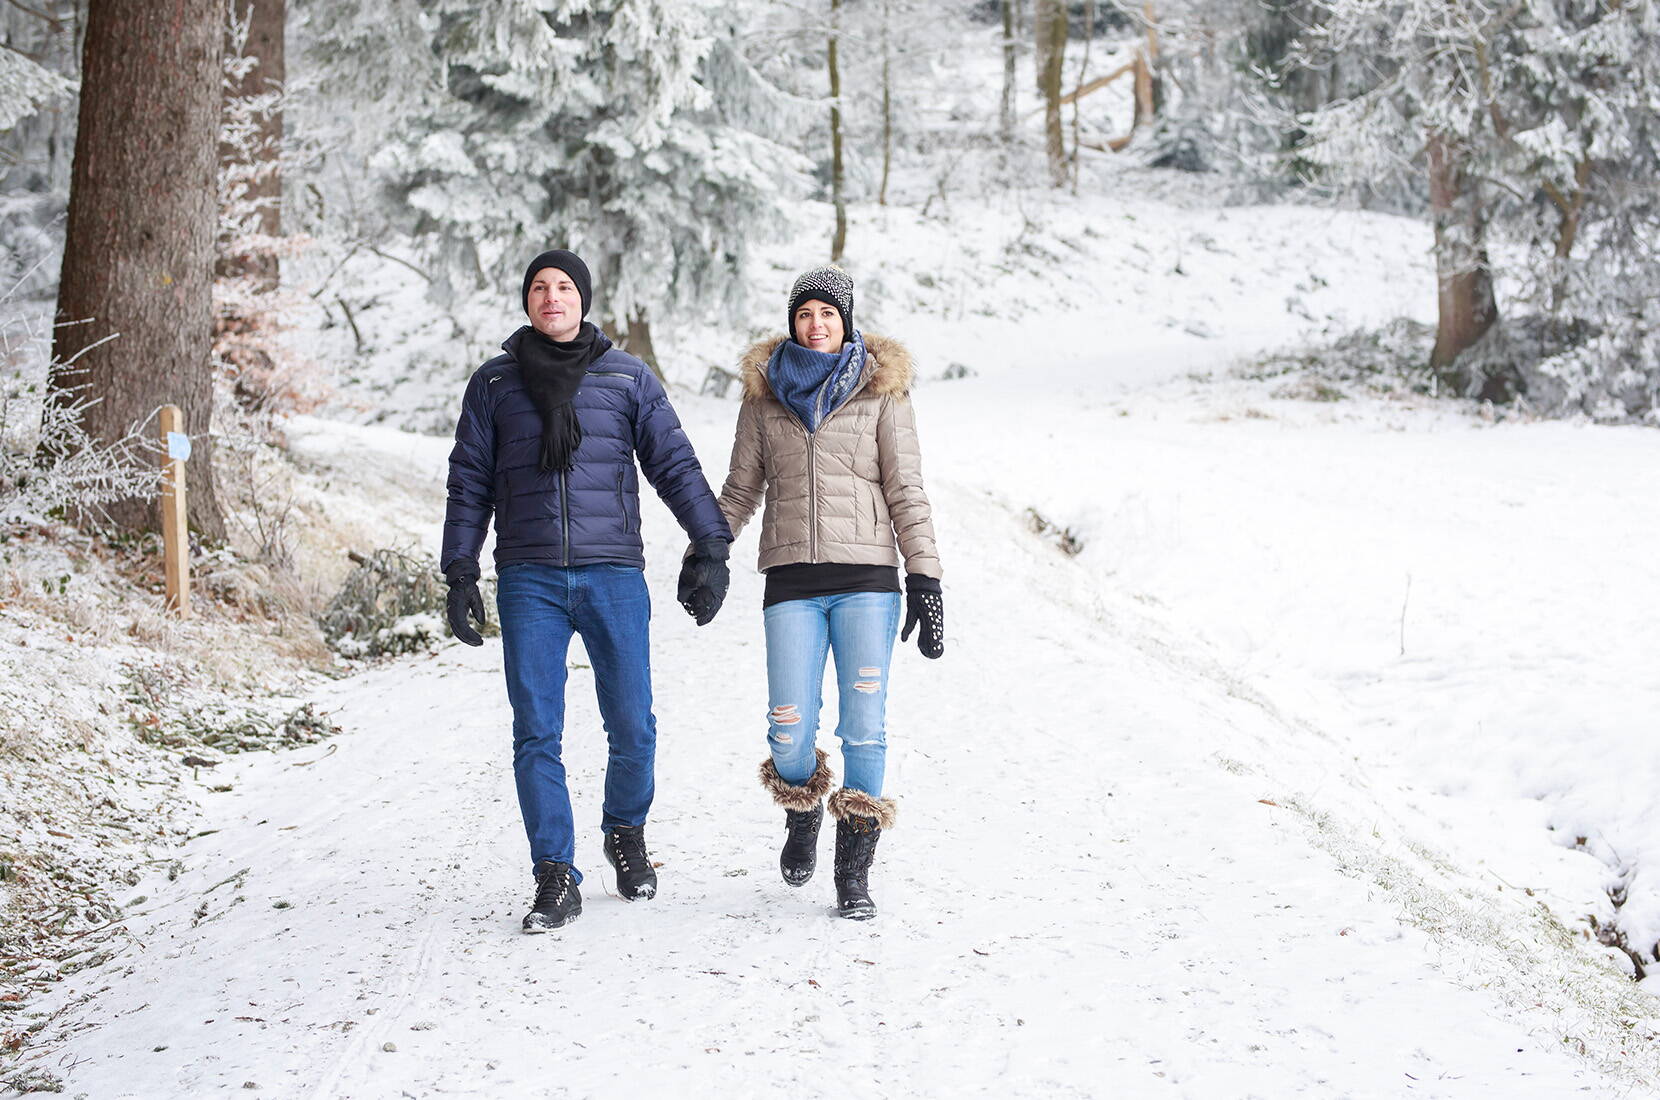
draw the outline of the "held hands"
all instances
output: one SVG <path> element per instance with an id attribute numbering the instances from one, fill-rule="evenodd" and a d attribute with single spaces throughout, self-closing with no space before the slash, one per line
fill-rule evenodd
<path id="1" fill-rule="evenodd" d="M 937 659 L 943 655 L 943 612 L 941 598 L 942 589 L 938 579 L 918 574 L 906 574 L 907 616 L 900 637 L 902 642 L 908 640 L 912 630 L 920 624 L 921 628 L 918 634 L 918 649 L 926 658 Z"/>
<path id="2" fill-rule="evenodd" d="M 701 539 L 693 543 L 684 562 L 679 579 L 677 594 L 678 601 L 695 620 L 698 626 L 707 625 L 719 611 L 728 590 L 730 576 L 727 564 L 729 545 L 724 539 Z"/>
<path id="3" fill-rule="evenodd" d="M 446 610 L 446 615 L 454 636 L 465 644 L 472 646 L 481 646 L 484 640 L 468 621 L 469 612 L 481 625 L 487 624 L 485 606 L 477 584 L 480 574 L 478 565 L 470 559 L 462 559 L 451 564 L 445 574 L 449 587 Z"/>

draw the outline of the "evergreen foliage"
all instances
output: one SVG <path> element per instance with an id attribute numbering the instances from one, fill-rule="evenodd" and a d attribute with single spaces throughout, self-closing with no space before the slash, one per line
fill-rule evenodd
<path id="1" fill-rule="evenodd" d="M 325 71 L 324 89 L 360 94 L 370 26 L 391 17 L 394 64 L 409 75 L 410 100 L 387 109 L 395 124 L 370 162 L 393 205 L 394 223 L 423 242 L 440 292 L 515 285 L 524 259 L 551 245 L 570 247 L 582 254 L 595 274 L 596 318 L 617 334 L 652 310 L 735 309 L 750 242 L 782 221 L 781 202 L 798 189 L 801 157 L 744 125 L 769 92 L 740 51 L 734 17 L 707 0 L 439 0 L 416 8 L 409 2 L 370 5 L 353 1 L 333 11 L 312 49 Z"/>
<path id="2" fill-rule="evenodd" d="M 1300 153 L 1331 181 L 1370 184 L 1421 173 L 1425 148 L 1441 141 L 1458 158 L 1465 183 L 1456 199 L 1471 211 L 1463 226 L 1486 226 L 1519 257 L 1498 271 L 1514 288 L 1500 308 L 1511 323 L 1497 325 L 1470 351 L 1462 372 L 1468 392 L 1515 392 L 1546 412 L 1583 411 L 1598 416 L 1660 418 L 1660 364 L 1654 326 L 1660 277 L 1652 260 L 1660 231 L 1655 175 L 1660 166 L 1660 18 L 1653 4 L 1612 5 L 1584 0 L 1525 0 L 1508 6 L 1417 0 L 1321 0 L 1317 21 L 1295 47 L 1303 63 L 1317 69 L 1341 57 L 1371 57 L 1363 88 L 1300 116 L 1307 135 Z M 1454 231 L 1440 245 L 1450 266 L 1486 264 L 1485 242 Z"/>

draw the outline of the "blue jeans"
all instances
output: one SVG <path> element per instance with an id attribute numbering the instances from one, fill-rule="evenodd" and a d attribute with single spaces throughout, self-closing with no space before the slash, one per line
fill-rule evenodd
<path id="1" fill-rule="evenodd" d="M 790 783 L 803 784 L 816 768 L 815 746 L 827 654 L 834 652 L 839 698 L 836 733 L 843 748 L 844 786 L 878 797 L 882 794 L 886 746 L 885 713 L 889 671 L 901 606 L 898 592 L 860 592 L 781 602 L 764 609 L 769 698 L 769 747 L 778 775 Z"/>
<path id="2" fill-rule="evenodd" d="M 509 564 L 499 570 L 497 598 L 508 693 L 513 710 L 513 762 L 519 802 L 534 864 L 544 860 L 571 863 L 576 882 L 582 878 L 574 866 L 574 821 L 561 755 L 568 648 L 572 633 L 580 633 L 592 668 L 609 750 L 601 830 L 644 824 L 653 798 L 656 730 L 652 707 L 649 653 L 649 596 L 641 568 L 604 564 L 564 568 L 537 562 Z"/>

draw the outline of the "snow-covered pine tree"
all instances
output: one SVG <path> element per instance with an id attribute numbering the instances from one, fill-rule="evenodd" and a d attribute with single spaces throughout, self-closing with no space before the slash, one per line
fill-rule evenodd
<path id="1" fill-rule="evenodd" d="M 391 105 L 373 167 L 386 188 L 395 220 L 426 252 L 441 293 L 515 284 L 523 259 L 548 246 L 569 246 L 584 255 L 595 275 L 595 318 L 630 350 L 651 362 L 650 320 L 669 312 L 737 313 L 750 241 L 784 224 L 782 205 L 798 189 L 799 157 L 742 124 L 750 100 L 765 95 L 738 46 L 733 14 L 708 0 L 434 0 L 416 7 L 410 0 L 371 4 L 354 1 L 331 5 L 328 28 L 318 27 L 316 54 L 326 67 L 325 88 L 348 91 L 363 84 L 361 64 L 374 60 L 379 71 L 409 81 L 410 101 Z M 384 21 L 398 29 L 391 42 L 407 45 L 411 27 L 420 30 L 419 50 L 386 50 L 375 60 L 373 26 Z"/>
<path id="2" fill-rule="evenodd" d="M 58 271 L 49 258 L 61 248 L 63 214 L 66 210 L 76 111 L 74 76 L 78 73 L 80 33 L 84 4 L 69 0 L 46 0 L 32 5 L 0 5 L 0 291 L 35 302 L 49 298 Z"/>
<path id="3" fill-rule="evenodd" d="M 1584 0 L 1535 0 L 1518 19 L 1519 56 L 1514 64 L 1489 64 L 1484 73 L 1495 130 L 1503 140 L 1510 186 L 1498 193 L 1499 217 L 1507 233 L 1523 242 L 1530 260 L 1519 273 L 1516 315 L 1477 352 L 1487 361 L 1516 363 L 1530 403 L 1550 411 L 1571 410 L 1609 418 L 1637 417 L 1660 423 L 1660 272 L 1654 260 L 1660 245 L 1660 9 L 1653 3 L 1608 4 Z"/>
<path id="4" fill-rule="evenodd" d="M 1427 178 L 1435 237 L 1439 316 L 1431 366 L 1451 392 L 1503 399 L 1510 395 L 1507 380 L 1473 378 L 1459 359 L 1497 319 L 1488 237 L 1500 150 L 1476 75 L 1478 54 L 1494 55 L 1494 44 L 1508 29 L 1497 16 L 1437 0 L 1322 0 L 1318 19 L 1303 37 L 1298 51 L 1305 64 L 1320 70 L 1344 55 L 1372 57 L 1370 76 L 1357 93 L 1305 114 L 1303 157 L 1331 183 L 1373 183 L 1392 176 Z"/>
<path id="5" fill-rule="evenodd" d="M 8 130 L 25 117 L 33 113 L 45 101 L 67 94 L 74 87 L 70 82 L 44 68 L 7 46 L 0 43 L 0 131 Z"/>
<path id="6" fill-rule="evenodd" d="M 282 115 L 286 96 L 278 82 L 259 79 L 260 71 L 282 56 L 281 44 L 249 42 L 263 16 L 263 34 L 280 34 L 281 22 L 271 25 L 275 11 L 261 12 L 257 5 L 235 3 L 229 10 L 222 67 L 224 79 L 219 130 L 218 223 L 213 291 L 214 317 L 213 361 L 220 398 L 215 412 L 222 424 L 238 419 L 246 429 L 261 429 L 277 417 L 311 410 L 321 403 L 325 390 L 317 364 L 301 356 L 286 338 L 303 303 L 298 293 L 281 287 L 280 262 L 301 252 L 306 239 L 283 233 L 280 216 Z"/>
<path id="7" fill-rule="evenodd" d="M 1317 68 L 1344 54 L 1372 59 L 1361 91 L 1303 116 L 1308 140 L 1301 152 L 1333 180 L 1374 183 L 1391 176 L 1427 173 L 1436 247 L 1441 314 L 1431 365 L 1453 392 L 1504 401 L 1520 393 L 1539 407 L 1654 417 L 1656 403 L 1652 250 L 1659 235 L 1653 182 L 1660 149 L 1660 62 L 1655 56 L 1657 10 L 1653 4 L 1609 4 L 1586 0 L 1521 0 L 1507 5 L 1431 0 L 1319 0 L 1319 18 L 1299 44 L 1304 62 Z M 1521 246 L 1516 268 L 1496 271 L 1488 239 L 1495 235 Z M 1495 285 L 1513 278 L 1509 325 L 1500 325 Z"/>

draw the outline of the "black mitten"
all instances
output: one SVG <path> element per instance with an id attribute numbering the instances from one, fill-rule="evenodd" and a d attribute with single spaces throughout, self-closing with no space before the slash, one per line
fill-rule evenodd
<path id="1" fill-rule="evenodd" d="M 682 606 L 693 616 L 699 626 L 707 625 L 718 612 L 728 591 L 730 576 L 728 565 L 729 545 L 725 539 L 700 539 L 692 545 L 690 555 L 685 559 L 677 587 L 677 597 Z"/>
<path id="2" fill-rule="evenodd" d="M 480 574 L 478 564 L 470 559 L 461 559 L 451 564 L 445 574 L 449 587 L 446 608 L 447 619 L 455 638 L 470 646 L 481 646 L 484 640 L 468 621 L 469 612 L 482 626 L 488 621 L 482 596 L 477 584 Z"/>
<path id="3" fill-rule="evenodd" d="M 943 654 L 943 616 L 941 584 L 938 579 L 917 574 L 906 574 L 907 616 L 901 634 L 901 641 L 907 641 L 912 630 L 920 624 L 921 628 L 918 634 L 918 649 L 926 658 L 937 659 Z"/>

